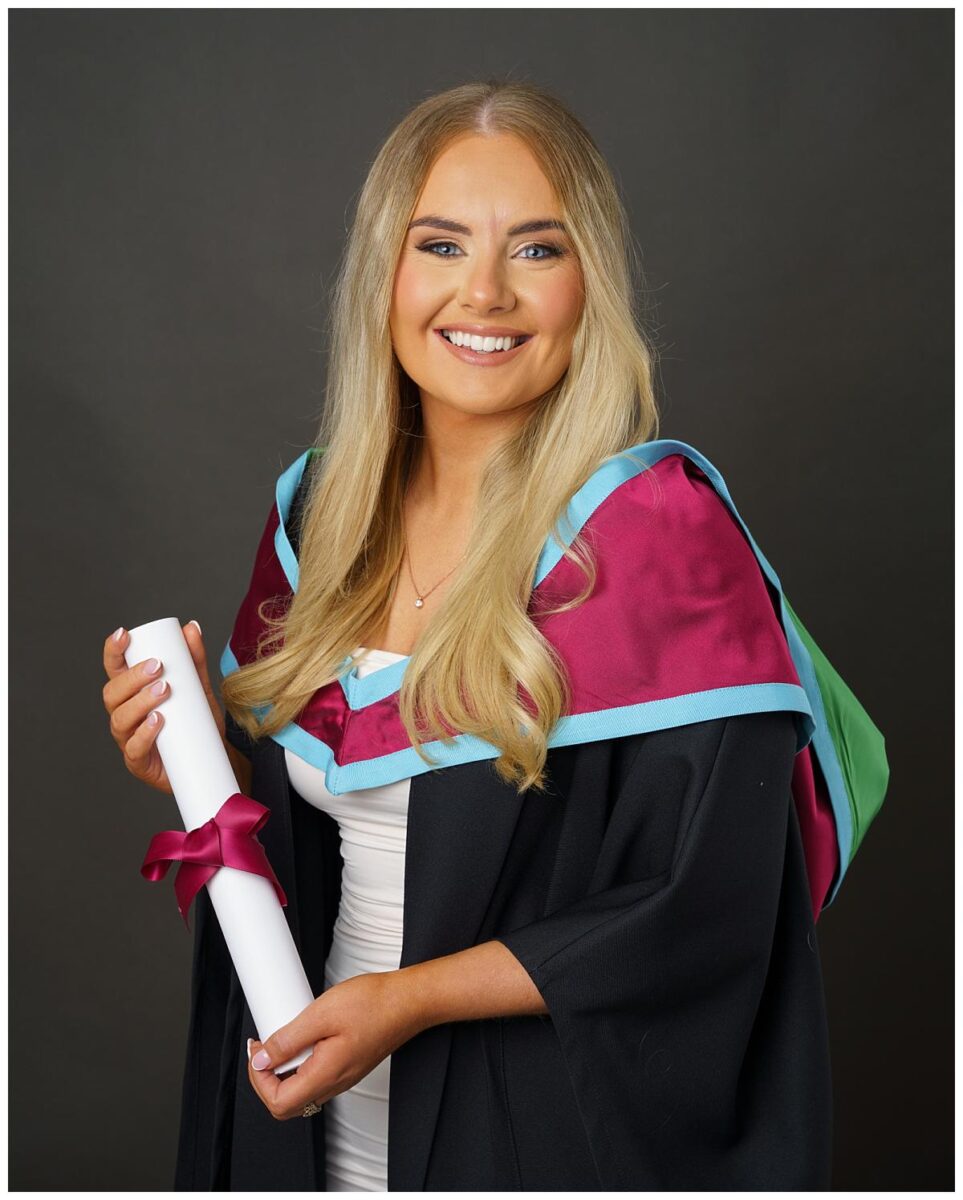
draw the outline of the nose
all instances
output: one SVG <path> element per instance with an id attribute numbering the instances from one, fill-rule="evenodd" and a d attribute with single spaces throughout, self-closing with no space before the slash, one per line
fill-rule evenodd
<path id="1" fill-rule="evenodd" d="M 472 261 L 467 264 L 458 299 L 462 306 L 482 312 L 509 309 L 514 306 L 514 295 L 503 258 L 496 252 L 486 253 L 482 251 L 475 255 Z"/>

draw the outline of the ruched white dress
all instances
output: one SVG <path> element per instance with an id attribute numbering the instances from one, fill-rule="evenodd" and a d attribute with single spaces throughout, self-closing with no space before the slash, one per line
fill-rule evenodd
<path id="1" fill-rule="evenodd" d="M 324 773 L 286 748 L 285 757 L 290 783 L 302 798 L 332 815 L 339 823 L 343 862 L 340 906 L 325 970 L 325 989 L 357 974 L 398 969 L 402 950 L 405 852 L 410 779 L 406 779 L 384 786 L 332 795 L 325 786 Z M 390 1055 L 355 1085 L 325 1103 L 327 1191 L 387 1191 L 387 1150 Z M 367 649 L 356 667 L 359 678 L 400 660 L 404 655 L 378 649 Z"/>

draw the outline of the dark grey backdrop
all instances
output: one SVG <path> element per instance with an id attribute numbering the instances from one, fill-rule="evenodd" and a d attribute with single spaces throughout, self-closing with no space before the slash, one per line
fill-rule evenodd
<path id="1" fill-rule="evenodd" d="M 324 291 L 335 269 L 350 209 L 381 137 L 425 94 L 479 76 L 505 72 L 549 86 L 585 120 L 622 181 L 656 301 L 665 435 L 692 442 L 716 464 L 801 618 L 889 739 L 891 791 L 835 903 L 818 924 L 830 1015 L 835 1083 L 836 1189 L 952 1189 L 952 753 L 951 630 L 953 14 L 949 11 L 343 10 L 19 10 L 10 11 L 11 101 L 12 662 L 10 1104 L 10 1186 L 17 1189 L 169 1189 L 172 1178 L 191 951 L 168 881 L 149 886 L 137 872 L 150 835 L 177 822 L 173 801 L 131 779 L 109 735 L 102 700 L 101 641 L 115 628 L 170 615 L 201 620 L 212 660 L 218 658 L 244 589 L 276 475 L 311 442 L 322 396 Z"/>

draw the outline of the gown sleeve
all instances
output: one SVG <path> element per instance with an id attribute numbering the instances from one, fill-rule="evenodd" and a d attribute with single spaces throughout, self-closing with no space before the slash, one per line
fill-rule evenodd
<path id="1" fill-rule="evenodd" d="M 561 1049 L 602 1185 L 609 1189 L 827 1188 L 828 1066 L 823 997 L 802 848 L 791 791 L 796 735 L 792 713 L 770 712 L 737 715 L 640 736 L 637 754 L 616 794 L 596 871 L 598 890 L 498 938 L 524 966 L 544 999 Z"/>

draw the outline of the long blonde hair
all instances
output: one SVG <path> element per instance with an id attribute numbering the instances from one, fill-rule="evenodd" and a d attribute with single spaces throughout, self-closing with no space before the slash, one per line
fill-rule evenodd
<path id="1" fill-rule="evenodd" d="M 421 426 L 417 389 L 393 353 L 388 322 L 394 274 L 413 209 L 433 162 L 451 140 L 466 133 L 516 135 L 532 150 L 557 196 L 584 275 L 583 310 L 566 373 L 540 400 L 524 427 L 492 453 L 483 473 L 467 556 L 409 658 L 399 696 L 399 713 L 412 744 L 426 765 L 437 765 L 421 744 L 464 732 L 484 739 L 501 752 L 494 765 L 503 781 L 542 789 L 549 734 L 571 700 L 563 662 L 527 613 L 539 555 L 574 493 L 607 458 L 656 435 L 658 419 L 652 380 L 655 351 L 643 330 L 640 257 L 611 171 L 586 129 L 557 99 L 526 81 L 475 81 L 429 97 L 408 113 L 385 141 L 368 173 L 348 237 L 331 307 L 330 358 L 324 409 L 301 526 L 298 586 L 285 612 L 276 617 L 262 604 L 265 628 L 256 659 L 225 678 L 221 691 L 227 709 L 253 738 L 277 733 L 295 719 L 315 690 L 339 677 L 367 629 L 380 627 L 387 615 L 403 556 L 402 502 Z M 565 608 L 580 604 L 594 589 L 595 569 L 588 544 L 577 535 L 564 552 L 585 573 L 586 587 Z M 520 684 L 535 706 L 521 703 Z M 270 706 L 262 719 L 250 710 Z"/>

